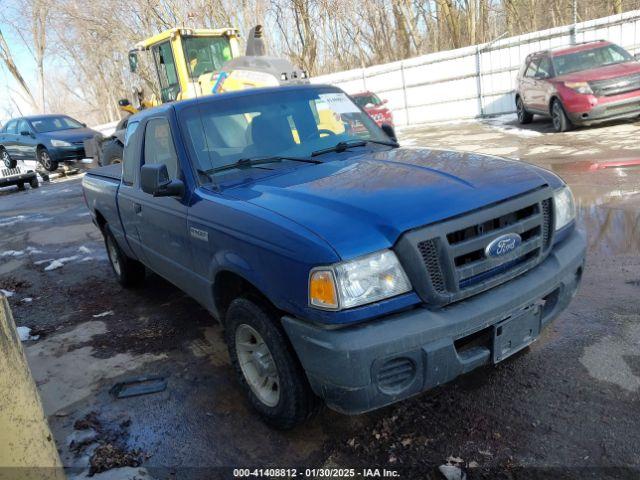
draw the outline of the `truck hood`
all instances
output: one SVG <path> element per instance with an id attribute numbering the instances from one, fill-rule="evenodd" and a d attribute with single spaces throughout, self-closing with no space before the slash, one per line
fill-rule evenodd
<path id="1" fill-rule="evenodd" d="M 261 178 L 256 168 L 251 178 L 224 190 L 226 194 L 273 211 L 302 225 L 326 240 L 341 258 L 347 259 L 392 246 L 401 234 L 407 230 L 456 216 L 546 185 L 558 186 L 562 183 L 555 175 L 545 170 L 515 161 L 469 153 L 417 148 L 399 148 L 390 150 L 351 155 L 344 153 L 335 156 L 335 160 L 312 166 L 308 165 Z"/>

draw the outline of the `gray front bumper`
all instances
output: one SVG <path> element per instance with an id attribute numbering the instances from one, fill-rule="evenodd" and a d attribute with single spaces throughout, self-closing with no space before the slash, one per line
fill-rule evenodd
<path id="1" fill-rule="evenodd" d="M 340 329 L 325 329 L 291 317 L 283 317 L 283 325 L 306 372 L 313 390 L 334 410 L 351 414 L 366 412 L 411 396 L 449 381 L 480 366 L 491 362 L 491 347 L 483 340 L 482 332 L 510 316 L 515 316 L 535 305 L 541 305 L 541 328 L 545 326 L 568 306 L 579 285 L 584 264 L 586 245 L 584 234 L 576 230 L 553 249 L 545 261 L 525 274 L 481 294 L 437 310 L 419 308 L 396 314 L 364 324 Z M 394 383 L 394 373 L 402 380 Z"/>
<path id="2" fill-rule="evenodd" d="M 589 112 L 584 112 L 568 113 L 570 119 L 574 124 L 588 126 L 597 123 L 613 120 L 629 118 L 640 116 L 640 94 L 638 96 L 620 101 L 601 104 L 594 107 Z"/>

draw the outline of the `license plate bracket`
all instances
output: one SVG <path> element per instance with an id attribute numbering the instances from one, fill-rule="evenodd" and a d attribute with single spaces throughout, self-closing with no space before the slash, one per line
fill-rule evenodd
<path id="1" fill-rule="evenodd" d="M 495 324 L 493 331 L 494 335 L 493 348 L 493 362 L 497 363 L 505 359 L 531 344 L 539 335 L 540 331 L 541 319 L 540 308 L 536 306 L 527 309 L 519 314 Z"/>

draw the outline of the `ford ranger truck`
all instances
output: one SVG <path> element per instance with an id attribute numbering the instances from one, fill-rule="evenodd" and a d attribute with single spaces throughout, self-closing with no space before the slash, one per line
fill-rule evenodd
<path id="1" fill-rule="evenodd" d="M 543 329 L 566 308 L 581 282 L 585 256 L 585 237 L 576 227 L 573 193 L 557 175 L 526 163 L 471 153 L 398 146 L 392 127 L 378 125 L 340 89 L 332 86 L 306 85 L 247 90 L 162 105 L 130 117 L 126 131 L 123 164 L 94 169 L 83 178 L 83 191 L 95 225 L 102 231 L 112 269 L 122 286 L 136 286 L 144 280 L 146 271 L 156 272 L 199 302 L 223 325 L 232 365 L 251 404 L 268 423 L 283 430 L 301 423 L 316 411 L 321 399 L 331 408 L 350 415 L 366 412 L 423 392 L 483 365 L 498 363 L 535 341 Z"/>

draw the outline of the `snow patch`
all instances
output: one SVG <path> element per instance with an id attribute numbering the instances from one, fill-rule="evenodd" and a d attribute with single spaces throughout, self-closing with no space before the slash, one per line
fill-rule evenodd
<path id="1" fill-rule="evenodd" d="M 31 329 L 28 327 L 21 326 L 16 329 L 19 337 L 21 341 L 30 341 L 37 340 L 39 339 L 39 335 L 32 336 L 31 333 Z"/>
<path id="2" fill-rule="evenodd" d="M 26 297 L 20 300 L 22 301 L 20 302 L 25 303 L 30 303 L 34 300 L 33 299 L 32 297 Z"/>
<path id="3" fill-rule="evenodd" d="M 112 315 L 115 313 L 112 311 L 106 311 L 101 313 L 93 315 L 93 318 L 98 318 Z"/>
<path id="4" fill-rule="evenodd" d="M 78 250 L 82 253 L 86 254 L 90 254 L 91 252 L 91 250 L 85 246 L 80 246 Z"/>
<path id="5" fill-rule="evenodd" d="M 6 297 L 7 298 L 12 297 L 15 293 L 15 292 L 7 290 L 1 289 L 0 288 L 0 293 Z"/>
<path id="6" fill-rule="evenodd" d="M 15 257 L 20 256 L 24 254 L 24 251 L 8 250 L 9 251 L 2 252 L 0 255 L 0 257 L 4 257 L 11 256 Z"/>
<path id="7" fill-rule="evenodd" d="M 543 136 L 543 133 L 514 124 L 514 117 L 511 115 L 503 115 L 486 119 L 482 123 L 489 126 L 493 129 L 503 133 L 510 134 L 522 137 L 536 137 Z"/>
<path id="8" fill-rule="evenodd" d="M 65 263 L 67 263 L 75 260 L 79 258 L 77 255 L 76 256 L 66 257 L 54 260 L 46 267 L 45 267 L 44 271 L 50 271 L 63 267 Z"/>

